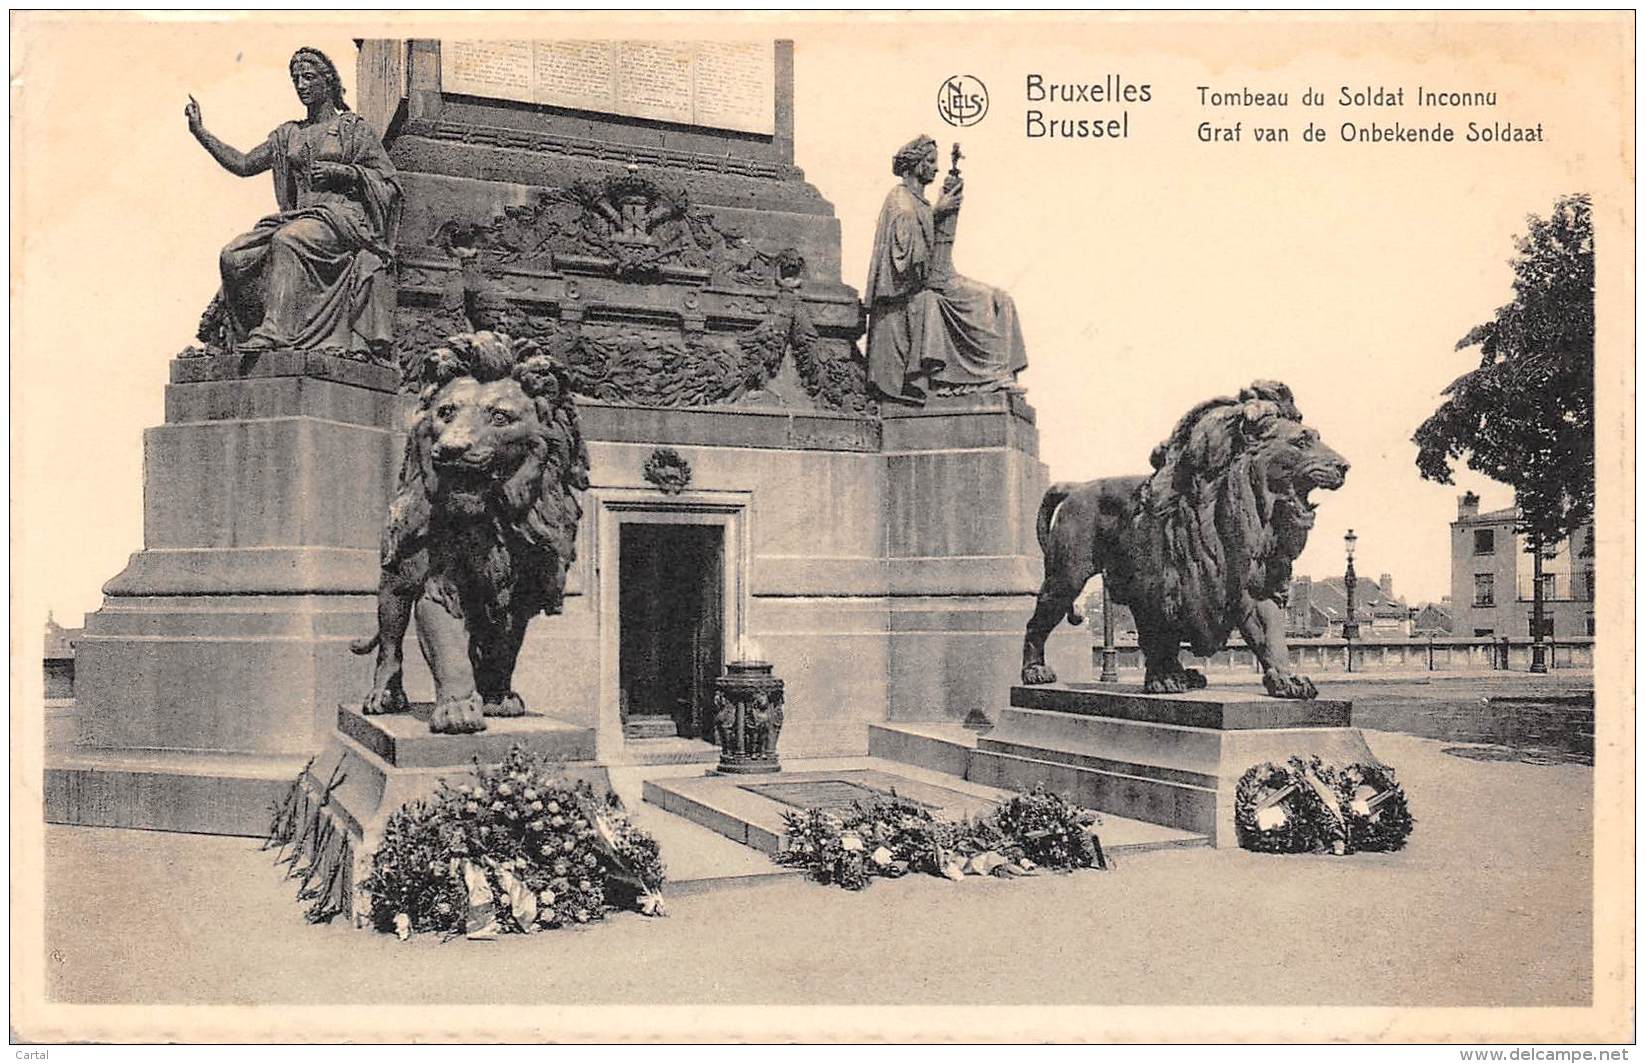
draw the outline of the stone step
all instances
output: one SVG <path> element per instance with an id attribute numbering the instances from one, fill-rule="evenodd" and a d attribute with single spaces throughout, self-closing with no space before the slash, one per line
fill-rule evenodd
<path id="1" fill-rule="evenodd" d="M 477 754 L 483 762 L 500 762 L 515 743 L 531 752 L 562 761 L 582 761 L 594 758 L 594 729 L 535 714 L 518 717 L 486 717 L 486 731 L 464 735 L 435 734 L 427 729 L 432 706 L 428 703 L 414 703 L 409 713 L 365 715 L 357 704 L 338 707 L 337 729 L 394 767 L 405 768 L 467 767 Z"/>
<path id="2" fill-rule="evenodd" d="M 1236 782 L 1252 765 L 1315 754 L 1332 763 L 1375 762 L 1360 730 L 1351 726 L 1352 703 L 1338 700 L 1280 700 L 1252 691 L 1212 689 L 1169 695 L 1144 694 L 1141 689 L 1084 683 L 1011 688 L 1011 707 L 1001 712 L 997 726 L 981 736 L 951 724 L 890 722 L 869 727 L 870 752 L 904 763 L 946 772 L 954 777 L 1007 790 L 1027 790 L 1043 785 L 1077 803 L 1100 812 L 1209 837 L 1214 846 L 1234 846 L 1233 807 Z"/>
<path id="3" fill-rule="evenodd" d="M 936 722 L 898 722 L 870 726 L 870 753 L 896 762 L 942 772 L 980 784 L 991 785 L 1007 790 L 1027 790 L 1039 783 L 1095 809 L 1139 823 L 1168 824 L 1197 836 L 1213 831 L 1217 781 L 1214 775 L 1158 765 L 1143 765 L 1080 752 L 1078 738 L 1066 738 L 1053 733 L 1022 742 L 973 733 L 959 725 Z M 1130 721 L 1100 721 L 1086 717 L 1065 717 L 1032 711 L 1014 710 L 1008 712 L 1080 728 L 1119 730 L 1147 727 Z M 1102 747 L 1113 750 L 1112 739 Z"/>
<path id="4" fill-rule="evenodd" d="M 101 751 L 75 747 L 47 749 L 44 777 L 45 819 L 49 823 L 240 836 L 263 838 L 268 834 L 273 808 L 303 770 L 306 758 L 178 751 Z"/>
<path id="5" fill-rule="evenodd" d="M 962 724 L 951 722 L 888 722 L 868 725 L 869 755 L 962 778 L 966 778 L 971 758 L 977 748 L 980 733 Z"/>
<path id="6" fill-rule="evenodd" d="M 1226 730 L 1310 727 L 1345 727 L 1351 723 L 1352 702 L 1332 699 L 1278 699 L 1249 690 L 1205 689 L 1175 694 L 1147 694 L 1137 685 L 1059 683 L 1039 686 L 1012 686 L 1009 705 L 1016 708 L 1105 717 L 1146 723 Z"/>
<path id="7" fill-rule="evenodd" d="M 1212 839 L 1215 845 L 1232 845 L 1231 812 L 1228 832 L 1219 832 L 1219 789 L 1195 784 L 1137 765 L 1129 773 L 1116 766 L 1073 761 L 1067 752 L 1027 748 L 1019 755 L 980 750 L 972 762 L 969 779 L 1009 790 L 1028 790 L 1040 785 L 1082 806 L 1110 815 L 1173 828 Z"/>
<path id="8" fill-rule="evenodd" d="M 679 737 L 679 726 L 672 716 L 630 714 L 623 724 L 624 737 L 629 740 L 659 740 Z"/>
<path id="9" fill-rule="evenodd" d="M 716 744 L 676 736 L 668 738 L 646 739 L 627 739 L 619 754 L 607 760 L 609 764 L 642 766 L 663 765 L 704 765 L 716 763 L 720 756 L 720 749 Z"/>

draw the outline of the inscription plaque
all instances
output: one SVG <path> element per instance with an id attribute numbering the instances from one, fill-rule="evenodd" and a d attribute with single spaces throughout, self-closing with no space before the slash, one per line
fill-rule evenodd
<path id="1" fill-rule="evenodd" d="M 441 88 L 454 93 L 592 111 L 706 127 L 767 134 L 775 132 L 774 49 L 772 42 L 636 41 L 587 40 L 483 41 L 441 40 Z"/>

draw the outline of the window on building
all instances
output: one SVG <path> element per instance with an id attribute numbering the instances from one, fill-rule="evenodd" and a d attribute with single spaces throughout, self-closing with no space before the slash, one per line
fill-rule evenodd
<path id="1" fill-rule="evenodd" d="M 1587 569 L 1583 573 L 1585 595 L 1586 601 L 1595 601 L 1595 573 L 1593 569 Z"/>
<path id="2" fill-rule="evenodd" d="M 1543 574 L 1542 579 L 1542 596 L 1545 601 L 1552 601 L 1558 598 L 1558 587 L 1557 574 Z"/>
<path id="3" fill-rule="evenodd" d="M 1494 544 L 1494 530 L 1474 530 L 1474 545 L 1473 554 L 1478 555 L 1488 555 L 1493 554 L 1495 549 Z"/>
<path id="4" fill-rule="evenodd" d="M 1550 639 L 1554 637 L 1554 621 L 1552 616 L 1544 616 L 1540 633 L 1538 633 L 1538 628 L 1533 615 L 1527 619 L 1527 631 L 1533 638 L 1539 634 L 1543 638 Z"/>
<path id="5" fill-rule="evenodd" d="M 1593 637 L 1596 633 L 1595 617 L 1589 614 L 1586 618 L 1586 635 Z"/>
<path id="6" fill-rule="evenodd" d="M 1477 607 L 1494 606 L 1494 574 L 1484 573 L 1474 575 L 1474 594 L 1473 605 Z"/>

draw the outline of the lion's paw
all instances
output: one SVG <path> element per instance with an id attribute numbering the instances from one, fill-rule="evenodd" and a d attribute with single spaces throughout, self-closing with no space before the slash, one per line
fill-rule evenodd
<path id="1" fill-rule="evenodd" d="M 1056 675 L 1052 669 L 1043 663 L 1023 666 L 1021 675 L 1022 685 L 1037 685 L 1055 683 L 1057 679 Z"/>
<path id="2" fill-rule="evenodd" d="M 483 707 L 484 716 L 501 717 L 518 717 L 526 715 L 527 710 L 522 698 L 515 692 L 511 690 L 499 696 L 486 696 Z"/>
<path id="3" fill-rule="evenodd" d="M 374 689 L 362 703 L 362 712 L 367 715 L 396 714 L 406 712 L 409 708 L 409 702 L 402 686 L 397 683 L 391 683 L 380 688 Z"/>
<path id="4" fill-rule="evenodd" d="M 1182 690 L 1196 690 L 1206 688 L 1208 681 L 1202 672 L 1196 669 L 1184 668 L 1181 674 L 1184 686 Z"/>
<path id="5" fill-rule="evenodd" d="M 435 705 L 429 724 L 430 731 L 439 734 L 467 734 L 480 732 L 486 729 L 480 697 L 477 693 L 463 698 L 443 700 Z"/>
<path id="6" fill-rule="evenodd" d="M 1315 685 L 1308 677 L 1300 675 L 1283 675 L 1273 671 L 1264 673 L 1264 686 L 1270 696 L 1289 699 L 1310 700 L 1316 698 L 1318 693 Z"/>
<path id="7" fill-rule="evenodd" d="M 1144 688 L 1144 693 L 1181 693 L 1189 689 L 1188 682 L 1181 672 L 1161 675 L 1145 679 Z"/>

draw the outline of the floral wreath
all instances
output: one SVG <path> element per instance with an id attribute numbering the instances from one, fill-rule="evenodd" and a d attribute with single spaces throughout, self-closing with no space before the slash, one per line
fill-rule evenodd
<path id="1" fill-rule="evenodd" d="M 1391 768 L 1375 763 L 1356 763 L 1339 769 L 1325 764 L 1319 757 L 1293 757 L 1282 765 L 1267 761 L 1252 767 L 1240 778 L 1235 795 L 1235 830 L 1240 847 L 1256 852 L 1275 853 L 1327 852 L 1338 855 L 1361 851 L 1390 852 L 1402 848 L 1414 825 L 1405 794 Z"/>

